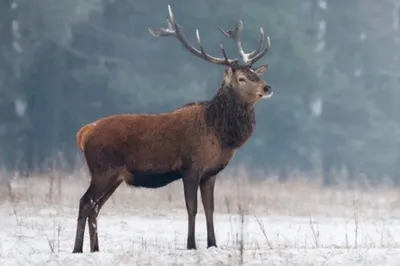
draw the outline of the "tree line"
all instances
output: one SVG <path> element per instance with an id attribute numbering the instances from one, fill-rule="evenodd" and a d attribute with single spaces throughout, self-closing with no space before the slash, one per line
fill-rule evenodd
<path id="1" fill-rule="evenodd" d="M 373 183 L 388 179 L 397 184 L 400 171 L 400 127 L 398 97 L 400 93 L 400 48 L 399 15 L 400 1 L 378 1 L 370 0 L 336 1 L 313 0 L 267 1 L 185 1 L 69 0 L 5 0 L 0 3 L 0 162 L 6 171 L 41 171 L 51 166 L 55 158 L 62 158 L 63 163 L 55 166 L 66 170 L 74 168 L 78 152 L 75 139 L 76 133 L 82 125 L 104 116 L 117 113 L 136 112 L 156 113 L 170 111 L 192 101 L 206 100 L 214 95 L 220 84 L 223 68 L 211 66 L 186 52 L 174 38 L 153 38 L 146 27 L 165 27 L 169 3 L 190 42 L 196 43 L 195 30 L 199 29 L 203 45 L 210 54 L 219 55 L 221 42 L 230 56 L 237 57 L 235 44 L 218 31 L 216 24 L 224 29 L 232 28 L 238 19 L 244 23 L 243 46 L 246 51 L 254 50 L 258 44 L 260 25 L 271 39 L 271 47 L 263 63 L 268 63 L 269 69 L 265 77 L 275 90 L 273 98 L 256 106 L 257 125 L 255 134 L 236 156 L 233 163 L 277 173 L 285 181 L 294 170 L 309 173 L 321 172 L 326 184 L 334 183 L 336 174 L 346 170 L 350 179 L 366 178 Z"/>

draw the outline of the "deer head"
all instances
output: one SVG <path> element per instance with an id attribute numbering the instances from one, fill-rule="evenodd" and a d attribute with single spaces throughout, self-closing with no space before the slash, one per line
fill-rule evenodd
<path id="1" fill-rule="evenodd" d="M 237 58 L 229 59 L 222 44 L 220 46 L 223 58 L 215 57 L 206 53 L 201 42 L 199 31 L 196 29 L 196 35 L 200 50 L 197 49 L 188 42 L 182 31 L 182 27 L 176 22 L 170 6 L 168 4 L 168 28 L 162 28 L 155 30 L 149 28 L 149 32 L 155 37 L 164 36 L 175 36 L 189 52 L 211 63 L 227 66 L 224 73 L 222 90 L 233 93 L 238 96 L 241 100 L 253 105 L 261 99 L 270 98 L 273 94 L 271 86 L 259 77 L 267 71 L 268 65 L 262 65 L 255 69 L 252 68 L 253 64 L 263 57 L 267 52 L 270 46 L 270 40 L 269 36 L 264 43 L 264 32 L 262 27 L 260 27 L 260 40 L 257 49 L 249 53 L 244 52 L 241 42 L 241 34 L 243 30 L 243 24 L 241 20 L 237 21 L 235 28 L 225 31 L 218 26 L 218 29 L 227 37 L 235 41 L 237 49 L 244 64 L 240 64 Z"/>

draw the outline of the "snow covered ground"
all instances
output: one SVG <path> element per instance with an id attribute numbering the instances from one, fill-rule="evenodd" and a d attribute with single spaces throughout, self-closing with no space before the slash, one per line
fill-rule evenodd
<path id="1" fill-rule="evenodd" d="M 185 250 L 187 222 L 180 182 L 158 190 L 132 189 L 122 185 L 101 211 L 98 221 L 100 253 L 89 253 L 89 238 L 87 229 L 83 254 L 72 254 L 75 233 L 78 201 L 87 187 L 87 180 L 73 182 L 69 179 L 37 178 L 22 182 L 13 182 L 10 196 L 7 188 L 0 191 L 0 265 L 218 265 L 239 265 L 242 260 L 244 265 L 400 265 L 400 230 L 399 191 L 390 188 L 365 190 L 330 190 L 300 182 L 281 184 L 272 181 L 255 184 L 248 182 L 239 186 L 230 181 L 219 182 L 216 186 L 216 215 L 215 220 L 218 248 L 206 249 L 206 229 L 204 215 L 200 200 L 196 228 L 197 251 Z M 236 207 L 240 202 L 245 212 L 243 224 Z"/>

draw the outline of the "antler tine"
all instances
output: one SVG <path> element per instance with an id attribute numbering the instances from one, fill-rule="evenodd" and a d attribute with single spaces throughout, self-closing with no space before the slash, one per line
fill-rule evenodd
<path id="1" fill-rule="evenodd" d="M 258 46 L 255 50 L 249 53 L 245 53 L 242 46 L 241 39 L 241 34 L 243 30 L 243 23 L 240 19 L 236 24 L 235 28 L 233 30 L 231 29 L 225 31 L 222 29 L 217 25 L 217 27 L 222 33 L 222 34 L 231 39 L 235 41 L 237 48 L 238 51 L 242 59 L 246 65 L 250 66 L 253 64 L 263 56 L 264 56 L 266 52 L 267 52 L 270 45 L 270 40 L 268 36 L 267 39 L 267 46 L 262 49 L 264 45 L 264 38 L 265 36 L 264 31 L 262 27 L 260 27 L 260 38 Z"/>
<path id="2" fill-rule="evenodd" d="M 169 5 L 168 6 L 168 17 L 167 19 L 168 27 L 167 29 L 163 28 L 160 28 L 158 31 L 154 30 L 149 27 L 148 28 L 149 32 L 155 37 L 163 36 L 167 36 L 176 35 L 176 29 L 175 31 L 176 25 L 176 24 L 174 20 L 174 16 L 171 9 Z"/>
<path id="3" fill-rule="evenodd" d="M 224 53 L 224 58 L 215 57 L 205 53 L 203 45 L 201 44 L 199 32 L 200 31 L 196 30 L 196 34 L 198 42 L 200 46 L 200 51 L 198 50 L 188 42 L 181 29 L 181 27 L 175 20 L 170 5 L 168 5 L 168 19 L 167 19 L 169 27 L 166 29 L 161 27 L 159 30 L 155 30 L 148 28 L 150 33 L 155 37 L 164 36 L 169 36 L 173 35 L 180 41 L 187 50 L 198 57 L 202 58 L 209 62 L 217 64 L 226 65 L 230 65 L 230 64 L 238 62 L 237 58 L 233 59 L 228 59 Z"/>
<path id="4" fill-rule="evenodd" d="M 209 60 L 208 57 L 209 56 L 205 53 L 203 45 L 202 45 L 200 36 L 199 31 L 200 30 L 196 29 L 196 36 L 198 43 L 200 47 L 201 54 L 203 55 L 204 59 Z"/>
<path id="5" fill-rule="evenodd" d="M 217 27 L 221 32 L 222 34 L 231 39 L 235 41 L 237 48 L 238 51 L 242 59 L 245 63 L 249 60 L 249 55 L 251 54 L 246 54 L 243 49 L 241 41 L 241 34 L 243 30 L 243 23 L 240 19 L 236 24 L 234 30 L 230 29 L 226 31 L 225 31 L 217 25 Z"/>
<path id="6" fill-rule="evenodd" d="M 224 48 L 222 44 L 221 43 L 220 47 L 223 55 L 226 62 L 229 62 L 229 59 L 228 59 Z"/>
<path id="7" fill-rule="evenodd" d="M 251 66 L 257 61 L 263 57 L 267 52 L 269 48 L 271 43 L 270 41 L 270 37 L 268 36 L 266 40 L 265 47 L 258 53 L 246 63 L 246 65 Z"/>
<path id="8" fill-rule="evenodd" d="M 173 13 L 171 8 L 170 5 L 167 5 L 168 10 L 169 20 L 171 23 L 172 24 L 176 24 L 175 21 Z"/>
<path id="9" fill-rule="evenodd" d="M 248 55 L 251 60 L 255 55 L 259 53 L 262 48 L 264 41 L 264 37 L 265 37 L 263 28 L 261 26 L 260 29 L 260 37 L 259 44 L 256 50 L 255 50 Z"/>

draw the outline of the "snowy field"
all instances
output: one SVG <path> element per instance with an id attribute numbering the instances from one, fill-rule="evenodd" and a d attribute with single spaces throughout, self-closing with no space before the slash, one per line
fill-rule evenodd
<path id="1" fill-rule="evenodd" d="M 181 181 L 159 190 L 136 189 L 128 188 L 123 183 L 101 211 L 98 220 L 100 253 L 89 253 L 89 240 L 87 228 L 83 254 L 72 254 L 79 199 L 87 188 L 87 175 L 83 173 L 73 177 L 53 175 L 12 182 L 11 188 L 4 185 L 0 187 L 0 265 L 207 265 L 297 265 L 400 265 L 400 190 L 388 188 L 370 189 L 326 189 L 319 185 L 301 181 L 289 181 L 283 185 L 272 179 L 260 183 L 250 182 L 244 177 L 239 181 L 233 181 L 227 176 L 221 175 L 216 185 L 216 208 L 215 223 L 218 248 L 206 249 L 206 229 L 203 209 L 200 200 L 196 226 L 197 251 L 185 250 L 186 243 L 187 221 Z M 240 214 L 239 205 L 245 214 Z"/>

